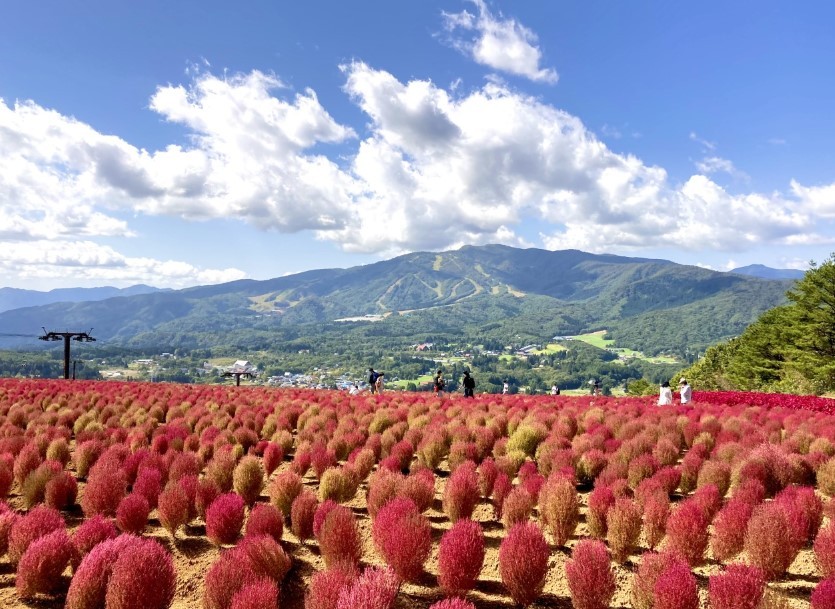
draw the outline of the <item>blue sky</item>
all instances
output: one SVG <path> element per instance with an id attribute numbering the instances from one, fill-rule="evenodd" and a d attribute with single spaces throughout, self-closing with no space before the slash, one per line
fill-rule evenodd
<path id="1" fill-rule="evenodd" d="M 146 283 L 170 288 L 242 278 L 267 278 L 308 269 L 360 265 L 404 252 L 492 243 L 658 257 L 720 269 L 752 263 L 802 268 L 809 259 L 823 260 L 835 247 L 835 114 L 834 43 L 830 31 L 835 11 L 829 3 L 741 2 L 492 2 L 474 1 L 273 2 L 159 1 L 70 3 L 50 0 L 6 6 L 0 31 L 0 285 L 33 288 Z"/>

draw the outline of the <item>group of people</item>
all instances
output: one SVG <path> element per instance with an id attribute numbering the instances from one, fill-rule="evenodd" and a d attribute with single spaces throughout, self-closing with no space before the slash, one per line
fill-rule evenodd
<path id="1" fill-rule="evenodd" d="M 672 389 L 669 382 L 666 381 L 661 384 L 658 402 L 658 406 L 672 405 L 673 401 Z M 680 400 L 681 404 L 688 404 L 692 398 L 692 388 L 687 382 L 686 378 L 682 377 L 679 382 Z"/>
<path id="2" fill-rule="evenodd" d="M 463 374 L 462 383 L 464 390 L 464 397 L 474 398 L 475 380 L 471 375 L 469 370 L 465 370 Z M 439 369 L 436 374 L 433 381 L 433 390 L 436 395 L 440 395 L 446 390 L 446 381 L 443 376 L 443 370 Z"/>

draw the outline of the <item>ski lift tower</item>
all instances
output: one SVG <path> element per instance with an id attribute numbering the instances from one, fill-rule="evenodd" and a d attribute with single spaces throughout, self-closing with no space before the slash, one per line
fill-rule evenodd
<path id="1" fill-rule="evenodd" d="M 258 373 L 256 368 L 247 362 L 239 360 L 237 361 L 225 371 L 223 373 L 223 377 L 234 377 L 236 380 L 236 386 L 240 386 L 240 381 L 241 377 L 252 379 L 256 377 Z"/>
<path id="2" fill-rule="evenodd" d="M 74 340 L 78 342 L 95 342 L 96 339 L 91 336 L 92 328 L 89 332 L 56 332 L 52 331 L 48 332 L 43 327 L 44 335 L 37 337 L 41 340 L 48 341 L 55 341 L 64 340 L 64 379 L 70 379 L 70 340 Z"/>

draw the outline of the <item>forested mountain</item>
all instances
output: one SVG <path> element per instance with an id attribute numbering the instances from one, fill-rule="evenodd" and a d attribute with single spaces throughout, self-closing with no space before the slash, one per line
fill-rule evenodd
<path id="1" fill-rule="evenodd" d="M 798 279 L 804 276 L 804 271 L 793 269 L 777 269 L 758 264 L 755 264 L 737 268 L 727 272 L 766 279 Z"/>
<path id="2" fill-rule="evenodd" d="M 140 284 L 124 288 L 119 288 L 108 286 L 92 288 L 59 288 L 44 292 L 40 291 L 5 287 L 0 288 L 0 312 L 18 308 L 43 305 L 60 302 L 81 302 L 102 300 L 119 296 L 129 296 L 159 291 L 160 289 L 145 285 Z"/>
<path id="3" fill-rule="evenodd" d="M 696 353 L 721 340 L 740 334 L 759 314 L 785 301 L 784 293 L 792 282 L 764 280 L 676 264 L 668 261 L 590 254 L 574 250 L 550 251 L 490 245 L 439 253 L 415 253 L 368 265 L 344 269 L 317 270 L 264 281 L 244 280 L 222 284 L 79 303 L 60 303 L 0 312 L 0 333 L 37 333 L 39 329 L 94 328 L 97 339 L 129 347 L 191 348 L 230 345 L 240 349 L 281 350 L 286 343 L 316 345 L 327 337 L 345 337 L 341 340 L 422 341 L 443 337 L 504 345 L 547 341 L 553 337 L 606 328 L 619 345 L 647 352 Z M 31 345 L 32 340 L 6 338 L 3 346 Z M 375 315 L 379 321 L 337 321 Z"/>
<path id="4" fill-rule="evenodd" d="M 762 315 L 737 338 L 710 348 L 702 359 L 685 372 L 695 385 L 707 389 L 730 389 L 809 393 L 822 393 L 835 390 L 835 257 L 831 257 L 819 266 L 815 264 L 788 292 L 788 304 L 769 310 Z"/>

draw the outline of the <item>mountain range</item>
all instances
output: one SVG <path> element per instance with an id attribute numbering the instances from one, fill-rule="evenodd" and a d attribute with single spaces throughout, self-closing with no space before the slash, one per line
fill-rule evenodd
<path id="1" fill-rule="evenodd" d="M 4 287 L 0 289 L 0 312 L 18 308 L 43 305 L 61 302 L 74 302 L 97 301 L 120 296 L 129 296 L 160 291 L 159 288 L 139 284 L 125 288 L 118 288 L 109 286 L 90 288 L 60 288 L 47 291 L 41 291 Z"/>
<path id="2" fill-rule="evenodd" d="M 216 285 L 117 296 L 94 301 L 52 303 L 0 312 L 0 344 L 7 347 L 32 346 L 32 339 L 1 335 L 39 333 L 41 327 L 54 330 L 93 328 L 97 340 L 124 347 L 170 349 L 230 345 L 239 350 L 281 348 L 282 341 L 303 339 L 312 347 L 324 335 L 399 337 L 404 341 L 451 336 L 459 339 L 533 342 L 605 328 L 618 345 L 649 353 L 698 351 L 724 338 L 737 335 L 762 312 L 784 302 L 791 281 L 717 272 L 662 260 L 591 254 L 575 250 L 551 251 L 489 245 L 464 247 L 456 251 L 412 253 L 376 263 L 344 269 L 320 269 L 268 280 L 242 280 Z"/>
<path id="3" fill-rule="evenodd" d="M 767 279 L 788 279 L 792 280 L 801 278 L 806 272 L 795 269 L 777 269 L 758 264 L 753 264 L 743 267 L 736 268 L 727 272 Z"/>

